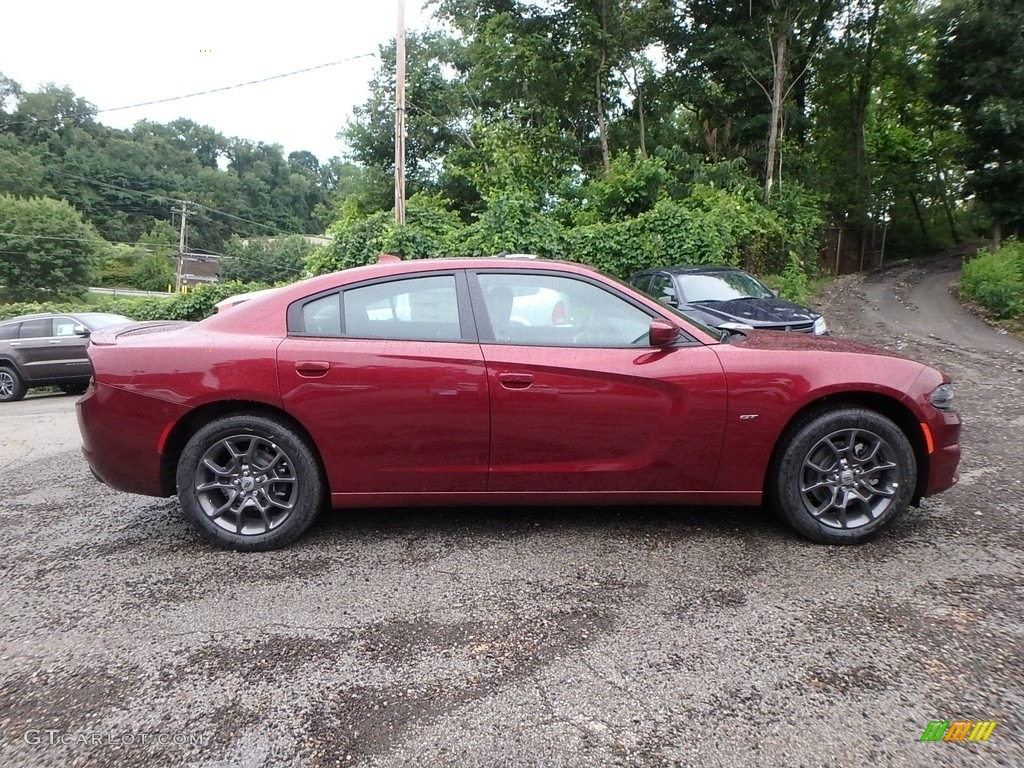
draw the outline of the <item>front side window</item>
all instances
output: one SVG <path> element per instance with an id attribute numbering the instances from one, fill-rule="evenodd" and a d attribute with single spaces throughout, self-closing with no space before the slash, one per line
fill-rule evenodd
<path id="1" fill-rule="evenodd" d="M 53 336 L 66 337 L 74 336 L 74 329 L 78 323 L 73 319 L 69 317 L 57 317 L 53 319 Z"/>
<path id="2" fill-rule="evenodd" d="M 673 307 L 678 306 L 678 298 L 674 283 L 670 275 L 664 274 L 657 274 L 652 276 L 651 286 L 648 292 L 652 297 L 663 303 Z"/>
<path id="3" fill-rule="evenodd" d="M 478 275 L 486 317 L 492 330 L 491 339 L 500 343 L 524 345 L 596 347 L 621 347 L 646 343 L 652 316 L 618 295 L 586 281 L 560 275 L 501 273 Z"/>

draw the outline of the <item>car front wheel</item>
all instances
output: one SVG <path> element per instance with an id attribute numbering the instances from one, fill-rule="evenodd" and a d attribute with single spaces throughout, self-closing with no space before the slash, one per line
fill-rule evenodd
<path id="1" fill-rule="evenodd" d="M 285 546 L 298 538 L 312 523 L 324 502 L 324 485 L 318 463 L 309 445 L 293 428 L 274 418 L 253 414 L 240 414 L 217 419 L 199 430 L 189 441 L 179 460 L 176 479 L 179 500 L 188 518 L 207 539 L 225 548 L 247 551 L 269 550 Z"/>
<path id="2" fill-rule="evenodd" d="M 775 465 L 770 488 L 770 499 L 784 519 L 799 533 L 814 542 L 834 544 L 855 544 L 870 540 L 890 526 L 910 506 L 917 478 L 916 458 L 909 441 L 897 425 L 883 415 L 867 409 L 850 407 L 823 412 L 810 417 L 794 428 Z"/>
<path id="3" fill-rule="evenodd" d="M 20 400 L 25 396 L 26 388 L 24 383 L 16 371 L 10 367 L 4 366 L 0 368 L 0 402 L 10 402 Z"/>

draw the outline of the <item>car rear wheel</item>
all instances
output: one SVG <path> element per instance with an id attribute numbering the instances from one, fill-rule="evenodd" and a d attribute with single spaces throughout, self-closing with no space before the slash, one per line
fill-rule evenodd
<path id="1" fill-rule="evenodd" d="M 26 388 L 24 383 L 15 369 L 6 366 L 0 367 L 0 402 L 10 402 L 20 400 L 25 396 Z"/>
<path id="2" fill-rule="evenodd" d="M 861 408 L 842 408 L 813 415 L 795 427 L 775 464 L 770 489 L 771 500 L 784 519 L 799 533 L 815 542 L 834 544 L 855 544 L 870 540 L 890 526 L 911 504 L 917 477 L 916 459 L 908 438 L 897 425 L 877 412 Z"/>
<path id="3" fill-rule="evenodd" d="M 324 485 L 317 460 L 307 442 L 292 428 L 274 418 L 253 414 L 240 414 L 217 419 L 199 430 L 189 441 L 179 460 L 176 479 L 179 501 L 193 525 L 210 541 L 226 548 L 248 551 L 269 550 L 285 546 L 298 538 L 312 523 L 324 502 Z"/>

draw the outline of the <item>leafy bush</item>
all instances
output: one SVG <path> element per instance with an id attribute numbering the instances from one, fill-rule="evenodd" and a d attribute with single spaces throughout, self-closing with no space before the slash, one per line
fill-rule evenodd
<path id="1" fill-rule="evenodd" d="M 487 209 L 470 225 L 463 228 L 452 238 L 454 253 L 467 256 L 488 256 L 503 252 L 518 253 L 529 253 L 548 258 L 562 258 L 565 254 L 565 233 L 555 218 L 540 211 L 531 196 L 515 192 L 498 194 L 489 201 Z"/>
<path id="2" fill-rule="evenodd" d="M 961 290 L 963 294 L 985 306 L 999 319 L 1015 318 L 1024 316 L 1024 243 L 1009 239 L 998 251 L 983 253 L 966 263 L 963 267 L 961 278 Z"/>
<path id="3" fill-rule="evenodd" d="M 790 252 L 787 265 L 781 274 L 764 276 L 760 279 L 766 286 L 778 292 L 781 297 L 800 304 L 806 304 L 812 293 L 811 282 L 804 268 L 804 264 L 795 252 Z"/>

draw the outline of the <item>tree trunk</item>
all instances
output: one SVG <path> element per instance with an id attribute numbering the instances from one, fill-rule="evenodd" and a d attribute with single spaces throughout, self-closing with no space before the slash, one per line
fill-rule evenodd
<path id="1" fill-rule="evenodd" d="M 597 120 L 604 171 L 608 173 L 610 169 L 610 152 L 608 143 L 607 130 L 604 113 L 603 104 L 602 83 L 601 72 L 599 71 L 596 78 L 596 104 Z M 605 58 L 602 50 L 601 68 L 603 69 Z"/>
<path id="2" fill-rule="evenodd" d="M 957 228 L 952 207 L 949 200 L 948 189 L 944 173 L 940 167 L 937 171 L 937 176 L 939 183 L 939 187 L 940 197 L 949 227 L 955 244 L 960 244 L 962 240 Z"/>
<path id="3" fill-rule="evenodd" d="M 764 199 L 766 203 L 770 201 L 775 176 L 777 148 L 780 133 L 782 106 L 785 95 L 786 58 L 790 29 L 788 23 L 785 28 L 776 38 L 773 59 L 773 83 L 771 103 L 771 120 L 769 128 L 764 195 Z"/>
<path id="4" fill-rule="evenodd" d="M 914 209 L 917 220 L 921 229 L 926 250 L 931 248 L 929 235 L 926 222 L 923 216 L 917 196 L 912 192 L 908 192 L 908 196 Z"/>
<path id="5" fill-rule="evenodd" d="M 851 111 L 854 146 L 854 170 L 855 200 L 861 215 L 858 226 L 866 226 L 866 218 L 871 212 L 872 206 L 866 142 L 866 124 L 871 92 L 873 63 L 876 54 L 875 38 L 882 0 L 875 0 L 868 24 L 868 35 L 865 49 L 864 62 L 859 74 Z"/>
<path id="6" fill-rule="evenodd" d="M 805 148 L 807 143 L 807 72 L 824 36 L 828 31 L 829 27 L 828 23 L 835 11 L 836 0 L 820 0 L 817 15 L 807 31 L 807 42 L 800 46 L 799 54 L 792 57 L 793 96 L 798 116 L 796 122 L 796 140 L 801 148 Z M 793 48 L 795 52 L 799 41 L 795 40 Z"/>
<path id="7" fill-rule="evenodd" d="M 635 90 L 636 94 L 639 129 L 639 141 L 641 153 L 645 157 L 647 156 L 646 141 L 645 116 L 642 91 L 642 85 L 634 67 Z"/>
<path id="8" fill-rule="evenodd" d="M 605 173 L 610 171 L 610 154 L 603 103 L 603 77 L 607 64 L 608 30 L 606 7 L 602 1 L 601 8 L 601 29 L 600 60 L 596 77 L 596 110 L 603 165 Z"/>

